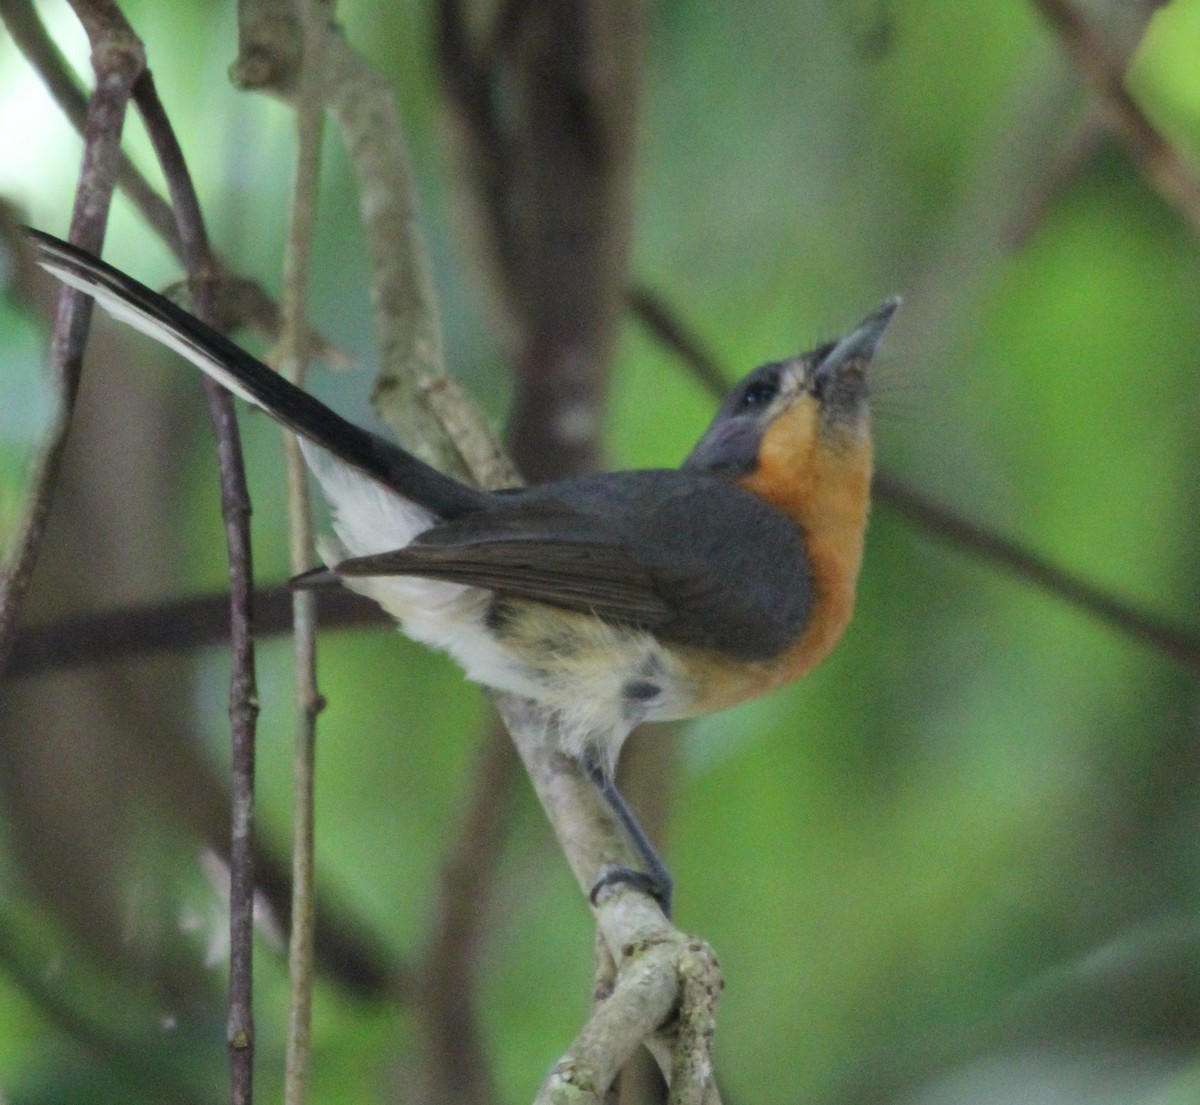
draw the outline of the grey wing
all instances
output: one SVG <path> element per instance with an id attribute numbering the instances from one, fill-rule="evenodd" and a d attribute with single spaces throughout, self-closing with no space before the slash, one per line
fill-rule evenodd
<path id="1" fill-rule="evenodd" d="M 339 576 L 416 575 L 442 579 L 592 614 L 617 622 L 656 627 L 670 619 L 670 608 L 658 592 L 652 574 L 604 530 L 572 511 L 538 509 L 482 513 L 432 527 L 405 548 L 343 561 L 335 567 Z"/>
<path id="2" fill-rule="evenodd" d="M 621 536 L 639 550 L 639 560 L 653 575 L 672 612 L 671 622 L 660 631 L 665 638 L 718 650 L 725 655 L 748 660 L 768 660 L 792 645 L 808 619 L 814 595 L 802 535 L 790 518 L 721 475 L 695 471 L 673 470 L 626 473 L 620 492 L 628 495 L 630 506 L 616 515 L 626 527 Z"/>
<path id="3" fill-rule="evenodd" d="M 812 593 L 800 534 L 788 518 L 723 478 L 696 472 L 657 470 L 600 475 L 502 494 L 489 509 L 433 526 L 404 549 L 343 562 L 336 567 L 340 575 L 422 575 L 473 585 L 653 630 L 665 640 L 714 649 L 746 659 L 768 659 L 790 645 L 807 618 Z"/>

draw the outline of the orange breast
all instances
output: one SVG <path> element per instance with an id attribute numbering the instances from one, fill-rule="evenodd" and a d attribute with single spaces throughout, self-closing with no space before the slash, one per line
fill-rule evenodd
<path id="1" fill-rule="evenodd" d="M 854 439 L 823 436 L 815 423 L 815 412 L 799 404 L 772 424 L 763 440 L 758 468 L 739 483 L 789 516 L 803 534 L 814 597 L 808 620 L 794 645 L 780 656 L 760 664 L 731 666 L 714 657 L 691 657 L 687 666 L 696 673 L 700 712 L 714 711 L 756 697 L 806 675 L 830 653 L 849 623 L 853 610 L 868 515 L 872 456 L 869 433 Z"/>

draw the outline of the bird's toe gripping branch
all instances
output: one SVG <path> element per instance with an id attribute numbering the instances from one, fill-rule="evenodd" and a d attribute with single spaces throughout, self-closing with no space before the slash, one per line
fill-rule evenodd
<path id="1" fill-rule="evenodd" d="M 586 755 L 583 762 L 584 769 L 627 835 L 642 861 L 645 870 L 638 870 L 622 866 L 613 867 L 602 874 L 589 891 L 589 900 L 594 907 L 606 889 L 616 886 L 627 886 L 646 894 L 656 901 L 667 919 L 671 920 L 674 881 L 669 870 L 608 773 L 595 756 Z"/>

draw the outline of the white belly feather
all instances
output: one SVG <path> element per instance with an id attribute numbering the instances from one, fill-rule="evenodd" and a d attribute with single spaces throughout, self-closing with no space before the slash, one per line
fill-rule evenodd
<path id="1" fill-rule="evenodd" d="M 394 576 L 344 578 L 343 585 L 372 599 L 399 622 L 407 637 L 450 654 L 473 682 L 534 700 L 553 712 L 565 751 L 577 755 L 592 746 L 612 765 L 627 734 L 641 720 L 663 720 L 691 716 L 692 691 L 674 660 L 649 633 L 607 624 L 590 616 L 525 604 L 518 625 L 503 639 L 488 627 L 486 618 L 494 593 L 480 588 L 420 577 Z M 377 554 L 404 547 L 437 520 L 434 515 L 331 456 L 323 449 L 302 440 L 303 453 L 329 504 L 337 540 L 318 543 L 323 560 L 332 568 L 344 558 Z M 551 663 L 523 663 L 514 653 L 526 653 L 546 639 L 556 644 Z M 643 701 L 630 698 L 629 684 L 647 680 L 649 670 L 661 692 Z"/>

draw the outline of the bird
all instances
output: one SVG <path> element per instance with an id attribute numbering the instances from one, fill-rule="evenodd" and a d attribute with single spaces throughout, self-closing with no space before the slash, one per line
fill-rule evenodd
<path id="1" fill-rule="evenodd" d="M 681 467 L 598 473 L 512 489 L 480 490 L 441 472 L 398 445 L 345 419 L 178 305 L 85 251 L 46 233 L 26 228 L 42 267 L 125 322 L 178 352 L 226 388 L 297 434 L 309 467 L 328 504 L 334 536 L 321 545 L 325 571 L 382 607 L 410 638 L 451 655 L 471 681 L 530 700 L 541 711 L 558 749 L 581 762 L 630 835 L 647 870 L 610 872 L 592 888 L 593 903 L 602 884 L 625 881 L 650 892 L 669 914 L 672 879 L 612 782 L 617 758 L 626 737 L 639 723 L 699 717 L 766 694 L 806 675 L 832 652 L 852 617 L 868 519 L 873 458 L 868 372 L 900 301 L 892 296 L 844 336 L 800 355 L 760 365 L 735 384 Z"/>

